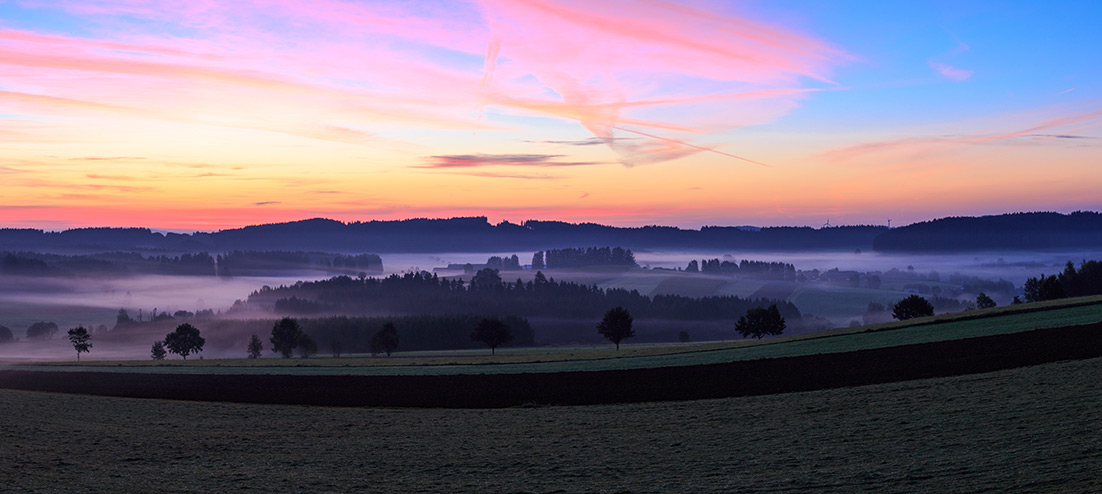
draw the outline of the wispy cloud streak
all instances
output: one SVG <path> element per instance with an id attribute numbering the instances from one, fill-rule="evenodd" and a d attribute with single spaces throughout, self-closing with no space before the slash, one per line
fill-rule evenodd
<path id="1" fill-rule="evenodd" d="M 608 164 L 599 162 L 569 162 L 555 161 L 565 155 L 529 154 L 471 154 L 469 155 L 447 155 L 431 156 L 425 159 L 426 164 L 412 166 L 416 168 L 441 168 L 445 169 L 460 168 L 472 168 L 492 166 L 529 167 L 565 167 L 586 166 Z"/>

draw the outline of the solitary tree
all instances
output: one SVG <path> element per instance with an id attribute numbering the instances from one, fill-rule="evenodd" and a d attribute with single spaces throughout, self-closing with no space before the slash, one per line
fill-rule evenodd
<path id="1" fill-rule="evenodd" d="M 779 310 L 775 303 L 766 308 L 758 307 L 749 309 L 744 316 L 740 317 L 735 326 L 735 330 L 744 338 L 752 336 L 759 339 L 767 335 L 781 335 L 786 328 L 786 323 L 784 319 L 780 314 Z"/>
<path id="2" fill-rule="evenodd" d="M 470 335 L 472 340 L 484 343 L 490 347 L 492 355 L 495 354 L 496 347 L 510 342 L 513 338 L 512 333 L 508 325 L 495 318 L 485 318 L 480 321 Z"/>
<path id="3" fill-rule="evenodd" d="M 298 338 L 297 350 L 301 358 L 307 358 L 318 352 L 318 346 L 314 339 L 305 333 L 301 333 Z"/>
<path id="4" fill-rule="evenodd" d="M 87 330 L 87 329 L 82 326 L 77 326 L 79 327 L 69 329 L 67 333 L 70 341 L 77 353 L 78 362 L 80 359 L 80 353 L 89 352 L 92 347 L 92 343 L 90 341 L 91 336 Z"/>
<path id="5" fill-rule="evenodd" d="M 14 336 L 11 330 L 7 326 L 0 325 L 0 344 L 7 343 L 14 341 Z"/>
<path id="6" fill-rule="evenodd" d="M 205 339 L 200 336 L 200 331 L 189 323 L 185 323 L 178 326 L 175 331 L 166 335 L 164 345 L 169 352 L 179 354 L 185 361 L 188 354 L 201 352 L 205 343 Z"/>
<path id="7" fill-rule="evenodd" d="M 598 332 L 614 343 L 617 351 L 622 340 L 635 336 L 634 331 L 632 327 L 633 319 L 629 312 L 622 307 L 618 306 L 609 310 L 597 326 Z"/>
<path id="8" fill-rule="evenodd" d="M 262 342 L 256 334 L 253 334 L 248 344 L 247 351 L 248 358 L 252 359 L 259 358 L 262 352 Z"/>
<path id="9" fill-rule="evenodd" d="M 395 325 L 391 322 L 386 322 L 383 327 L 372 336 L 370 343 L 371 350 L 373 354 L 385 352 L 389 357 L 394 350 L 398 347 L 399 341 L 399 337 Z"/>
<path id="10" fill-rule="evenodd" d="M 679 332 L 679 341 L 683 343 L 687 343 L 691 341 L 691 337 L 688 331 L 683 330 Z"/>
<path id="11" fill-rule="evenodd" d="M 152 344 L 151 355 L 152 359 L 157 360 L 164 360 L 167 355 L 163 342 L 158 340 Z"/>
<path id="12" fill-rule="evenodd" d="M 992 308 L 998 306 L 993 299 L 992 299 L 984 293 L 981 292 L 977 297 L 976 302 L 976 306 L 981 309 Z"/>
<path id="13" fill-rule="evenodd" d="M 298 322 L 294 319 L 289 317 L 285 317 L 274 324 L 270 339 L 272 347 L 272 351 L 280 354 L 285 358 L 290 358 L 298 343 L 298 338 L 303 334 Z"/>
<path id="14" fill-rule="evenodd" d="M 893 307 L 893 317 L 899 320 L 905 320 L 919 317 L 930 316 L 934 315 L 934 309 L 931 303 L 924 298 L 917 295 L 911 295 L 896 303 Z"/>

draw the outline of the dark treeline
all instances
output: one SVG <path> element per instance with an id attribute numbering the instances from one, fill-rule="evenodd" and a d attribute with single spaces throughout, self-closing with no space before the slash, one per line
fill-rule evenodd
<path id="1" fill-rule="evenodd" d="M 136 252 L 112 252 L 82 255 L 67 255 L 32 252 L 0 252 L 0 273 L 16 275 L 67 276 L 120 276 L 138 274 L 213 276 L 255 275 L 280 274 L 292 270 L 314 270 L 335 273 L 377 273 L 382 271 L 382 262 L 380 256 L 373 254 L 347 255 L 336 254 L 274 251 L 256 252 L 233 251 L 215 256 L 205 252 L 183 254 L 174 256 L 164 255 L 152 255 L 146 256 Z"/>
<path id="2" fill-rule="evenodd" d="M 297 318 L 302 330 L 316 342 L 320 353 L 330 353 L 335 342 L 343 353 L 366 353 L 370 351 L 370 339 L 386 322 L 394 323 L 400 338 L 399 351 L 464 349 L 484 348 L 482 344 L 471 339 L 469 334 L 483 318 L 494 316 L 465 313 L 460 314 L 396 316 L 392 317 L 351 317 L 347 316 L 308 318 Z M 194 318 L 186 321 L 199 329 L 208 341 L 207 349 L 234 352 L 240 349 L 240 355 L 245 356 L 248 342 L 253 333 L 262 339 L 265 355 L 272 355 L 269 338 L 276 319 L 206 319 Z M 128 341 L 147 335 L 158 336 L 178 326 L 182 321 L 178 318 L 140 322 L 130 321 L 100 336 L 107 341 Z M 502 321 L 508 325 L 513 335 L 512 346 L 530 346 L 534 344 L 533 332 L 527 320 L 519 317 L 503 317 Z"/>
<path id="3" fill-rule="evenodd" d="M 471 340 L 470 333 L 485 316 L 470 314 L 450 314 L 446 315 L 424 315 L 389 317 L 350 317 L 346 316 L 300 319 L 300 324 L 305 332 L 313 337 L 324 350 L 337 341 L 343 350 L 354 353 L 365 353 L 370 351 L 370 340 L 373 335 L 389 322 L 395 324 L 400 340 L 399 351 L 466 349 L 483 348 L 484 344 Z M 522 317 L 508 316 L 501 319 L 514 335 L 510 346 L 534 346 L 534 336 L 528 321 Z"/>
<path id="4" fill-rule="evenodd" d="M 645 296 L 634 290 L 604 289 L 572 282 L 557 281 L 538 272 L 533 281 L 503 282 L 497 270 L 483 269 L 476 274 L 468 286 L 462 279 L 449 279 L 425 272 L 359 280 L 344 275 L 315 282 L 299 282 L 291 286 L 262 289 L 250 295 L 246 306 L 237 306 L 239 310 L 254 308 L 309 314 L 328 313 L 359 314 L 393 313 L 398 314 L 442 314 L 463 313 L 574 318 L 598 318 L 611 307 L 622 306 L 637 318 L 651 318 L 685 320 L 735 320 L 750 308 L 776 303 L 786 319 L 799 319 L 801 314 L 794 304 L 783 301 L 746 299 L 734 296 L 715 296 L 696 298 L 674 295 Z"/>
<path id="5" fill-rule="evenodd" d="M 874 241 L 874 249 L 880 251 L 913 252 L 941 252 L 979 250 L 1033 249 L 1050 249 L 1084 247 L 1097 247 L 1102 244 L 1102 214 L 1094 212 L 1076 212 L 1068 214 L 1034 212 L 978 217 L 952 217 L 917 223 L 883 232 Z"/>
<path id="6" fill-rule="evenodd" d="M 215 232 L 198 232 L 191 234 L 162 233 L 140 228 L 85 228 L 54 232 L 31 229 L 0 229 L 0 245 L 19 250 L 157 251 L 188 252 L 263 251 L 275 246 L 285 250 L 339 252 L 439 252 L 442 246 L 453 252 L 524 250 L 533 251 L 561 245 L 627 245 L 636 248 L 695 248 L 785 250 L 871 248 L 873 238 L 887 228 L 878 226 L 850 226 L 815 229 L 807 227 L 744 228 L 740 227 L 705 227 L 699 230 L 657 226 L 617 227 L 588 223 L 570 223 L 555 221 L 526 221 L 520 224 L 505 222 L 490 224 L 485 216 L 465 218 L 354 222 L 346 223 L 321 218 L 285 223 L 258 225 Z"/>
<path id="7" fill-rule="evenodd" d="M 691 272 L 699 272 L 703 273 L 772 280 L 784 280 L 791 281 L 796 279 L 797 271 L 794 265 L 780 262 L 749 261 L 744 259 L 737 263 L 729 261 L 723 261 L 717 259 L 702 259 L 698 264 L 696 260 L 691 260 L 684 271 Z"/>
<path id="8" fill-rule="evenodd" d="M 1056 275 L 1047 276 L 1043 274 L 1037 278 L 1029 278 L 1024 285 L 1024 294 L 1026 301 L 1032 302 L 1071 297 L 1098 295 L 1102 294 L 1102 262 L 1094 260 L 1083 261 L 1077 269 L 1072 262 L 1068 261 L 1063 272 Z"/>
<path id="9" fill-rule="evenodd" d="M 591 247 L 587 248 L 573 248 L 553 249 L 537 252 L 533 258 L 532 269 L 568 269 L 601 266 L 610 266 L 626 268 L 638 267 L 633 252 L 629 249 L 618 247 Z"/>

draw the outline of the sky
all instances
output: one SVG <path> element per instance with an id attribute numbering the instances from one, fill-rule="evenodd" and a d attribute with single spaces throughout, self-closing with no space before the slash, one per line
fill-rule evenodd
<path id="1" fill-rule="evenodd" d="M 486 215 L 492 222 L 537 219 L 633 226 L 888 224 L 895 226 L 946 216 L 1102 209 L 1102 1 L 767 1 L 719 2 L 498 0 L 426 1 L 0 0 L 0 227 L 58 229 L 93 226 L 137 226 L 176 231 L 205 231 L 318 217 L 348 221 Z"/>

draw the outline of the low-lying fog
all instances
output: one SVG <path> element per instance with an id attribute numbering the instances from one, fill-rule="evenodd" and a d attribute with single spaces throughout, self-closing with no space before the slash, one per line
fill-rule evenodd
<path id="1" fill-rule="evenodd" d="M 125 308 L 131 317 L 148 319 L 154 310 L 171 314 L 179 310 L 193 312 L 209 308 L 218 314 L 263 286 L 291 285 L 297 281 L 324 279 L 332 275 L 321 271 L 299 271 L 274 276 L 221 278 L 213 277 L 146 275 L 124 278 L 31 277 L 0 275 L 0 325 L 10 328 L 16 338 L 22 339 L 28 326 L 38 320 L 58 323 L 59 330 L 53 341 L 40 345 L 0 345 L 0 357 L 59 358 L 71 359 L 74 355 L 64 336 L 66 329 L 80 325 L 113 327 L 119 308 Z M 1059 273 L 1069 259 L 1077 265 L 1084 259 L 1102 259 L 1102 251 L 1052 252 L 991 252 L 939 255 L 884 254 L 872 252 L 826 252 L 672 251 L 644 250 L 634 252 L 638 264 L 645 268 L 684 269 L 690 260 L 717 259 L 735 262 L 744 260 L 791 263 L 801 271 L 838 269 L 865 272 L 913 268 L 916 273 L 937 272 L 944 276 L 955 272 L 991 280 L 1005 279 L 1020 287 L 1028 277 Z M 484 264 L 490 256 L 508 257 L 516 253 L 522 265 L 530 264 L 533 252 L 509 252 L 410 254 L 382 254 L 384 270 L 381 275 L 442 268 L 449 265 Z M 92 358 L 148 358 L 148 341 L 132 347 L 94 348 Z M 547 275 L 560 280 L 576 280 L 583 283 L 597 283 L 601 286 L 631 286 L 632 281 L 600 282 L 601 275 L 550 270 Z M 463 271 L 440 271 L 441 276 L 458 275 Z M 518 277 L 504 272 L 502 278 L 510 282 Z M 835 322 L 850 320 L 826 313 Z M 519 276 L 531 279 L 531 271 Z M 700 293 L 684 293 L 695 297 Z"/>
<path id="2" fill-rule="evenodd" d="M 993 280 L 1001 278 L 1020 286 L 1027 278 L 1062 271 L 1066 262 L 1070 260 L 1076 264 L 1088 259 L 1102 259 L 1102 249 L 1092 251 L 1029 251 L 973 252 L 961 254 L 889 254 L 866 251 L 861 252 L 737 251 L 686 251 L 634 250 L 637 263 L 644 268 L 684 269 L 690 260 L 715 259 L 734 262 L 743 260 L 792 263 L 798 270 L 809 271 L 815 269 L 822 271 L 833 269 L 867 272 L 872 271 L 905 270 L 909 266 L 922 273 L 936 271 L 943 275 L 958 272 L 962 274 Z M 534 251 L 522 252 L 448 253 L 414 254 L 382 254 L 385 274 L 434 269 L 452 264 L 483 264 L 491 256 L 507 257 L 516 254 L 522 265 L 530 265 Z"/>

